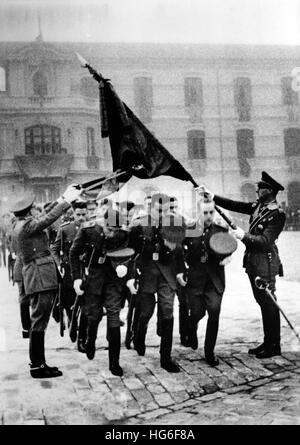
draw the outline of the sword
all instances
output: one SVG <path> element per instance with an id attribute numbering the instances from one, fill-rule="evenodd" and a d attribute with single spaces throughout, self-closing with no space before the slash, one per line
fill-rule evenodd
<path id="1" fill-rule="evenodd" d="M 294 333 L 300 343 L 300 339 L 299 334 L 298 334 L 289 320 L 282 309 L 277 302 L 275 297 L 270 287 L 270 283 L 258 276 L 255 279 L 255 283 L 256 287 L 260 289 L 264 289 L 273 301 L 287 322 L 289 326 Z"/>

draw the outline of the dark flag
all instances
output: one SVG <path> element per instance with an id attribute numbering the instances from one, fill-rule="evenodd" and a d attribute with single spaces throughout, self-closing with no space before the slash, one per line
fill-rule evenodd
<path id="1" fill-rule="evenodd" d="M 191 176 L 184 168 L 154 136 L 130 109 L 126 104 L 122 102 L 109 81 L 103 78 L 99 83 L 102 133 L 102 137 L 109 137 L 113 164 L 113 170 L 120 169 L 124 171 L 130 171 L 133 175 L 143 179 L 153 178 L 162 175 L 167 175 L 182 180 L 191 181 L 194 185 L 195 183 Z"/>

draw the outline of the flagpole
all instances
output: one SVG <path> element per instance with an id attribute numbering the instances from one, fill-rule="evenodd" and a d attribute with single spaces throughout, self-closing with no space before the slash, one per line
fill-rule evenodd
<path id="1" fill-rule="evenodd" d="M 96 188 L 99 186 L 112 179 L 114 179 L 122 175 L 126 174 L 126 172 L 124 171 L 116 171 L 111 175 L 109 176 L 104 179 L 101 178 L 99 181 L 94 183 L 89 186 L 85 187 L 81 187 L 83 192 L 91 190 L 94 188 Z"/>

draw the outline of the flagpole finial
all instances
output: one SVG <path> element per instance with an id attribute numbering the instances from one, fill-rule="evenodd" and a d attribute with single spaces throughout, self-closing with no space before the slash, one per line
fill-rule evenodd
<path id="1" fill-rule="evenodd" d="M 82 67 L 84 68 L 88 67 L 89 64 L 88 63 L 77 51 L 76 54 L 76 55 Z"/>

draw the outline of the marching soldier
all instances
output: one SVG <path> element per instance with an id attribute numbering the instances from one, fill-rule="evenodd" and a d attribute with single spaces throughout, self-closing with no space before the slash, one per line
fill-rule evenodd
<path id="1" fill-rule="evenodd" d="M 61 292 L 62 302 L 61 300 L 62 307 L 66 312 L 69 326 L 72 315 L 72 307 L 74 303 L 76 295 L 73 287 L 73 283 L 71 275 L 69 260 L 69 252 L 74 239 L 82 223 L 85 222 L 87 214 L 87 205 L 85 201 L 78 201 L 73 204 L 74 221 L 62 223 L 52 246 L 52 251 L 58 267 L 64 271 L 61 285 L 62 287 Z"/>
<path id="2" fill-rule="evenodd" d="M 214 353 L 214 350 L 217 338 L 222 298 L 225 288 L 225 278 L 224 265 L 228 263 L 228 257 L 233 251 L 237 247 L 237 243 L 234 237 L 228 235 L 228 230 L 218 225 L 213 222 L 215 213 L 214 205 L 213 201 L 206 199 L 203 204 L 203 230 L 201 235 L 185 238 L 179 257 L 179 271 L 177 278 L 187 299 L 189 316 L 188 323 L 188 345 L 195 350 L 198 348 L 198 342 L 197 333 L 198 323 L 208 312 L 208 318 L 205 338 L 204 349 L 206 362 L 211 366 L 217 366 L 219 362 Z M 223 253 L 222 257 L 212 246 L 211 242 L 216 234 L 227 234 L 228 236 L 222 236 L 222 249 Z M 226 255 L 223 254 L 226 249 Z"/>
<path id="3" fill-rule="evenodd" d="M 44 345 L 44 337 L 50 316 L 53 302 L 58 287 L 57 268 L 50 251 L 47 234 L 45 229 L 61 216 L 65 210 L 69 208 L 72 202 L 79 198 L 80 190 L 71 185 L 66 190 L 63 196 L 57 200 L 57 204 L 48 214 L 35 219 L 31 213 L 33 205 L 34 197 L 29 195 L 16 202 L 11 211 L 18 217 L 15 228 L 17 239 L 19 254 L 23 264 L 22 272 L 23 276 L 25 294 L 30 296 L 31 314 L 31 322 L 29 347 L 30 365 L 30 373 L 33 378 L 48 378 L 61 376 L 62 372 L 57 367 L 49 367 L 46 363 Z"/>
<path id="4" fill-rule="evenodd" d="M 276 200 L 277 192 L 284 190 L 283 186 L 273 179 L 270 175 L 263 171 L 261 179 L 257 184 L 257 191 L 258 197 L 257 201 L 248 203 L 235 201 L 211 194 L 216 204 L 229 210 L 250 215 L 249 226 L 248 232 L 244 232 L 240 227 L 233 231 L 234 236 L 243 242 L 246 247 L 243 264 L 249 277 L 255 299 L 261 309 L 264 334 L 264 340 L 262 344 L 255 348 L 249 349 L 249 354 L 256 355 L 257 358 L 267 358 L 281 354 L 280 339 L 280 314 L 277 307 L 263 289 L 258 289 L 255 284 L 255 278 L 258 276 L 268 281 L 273 291 L 275 290 L 275 285 L 276 275 L 283 275 L 282 265 L 280 259 L 277 247 L 275 243 L 284 227 L 286 216 L 284 212 L 279 206 Z"/>
<path id="5" fill-rule="evenodd" d="M 174 299 L 176 288 L 176 274 L 174 258 L 174 251 L 184 238 L 184 231 L 182 219 L 173 214 L 169 214 L 169 196 L 161 194 L 156 194 L 152 196 L 151 213 L 136 219 L 131 230 L 131 245 L 140 255 L 138 262 L 141 273 L 137 299 L 138 303 L 137 311 L 139 315 L 134 338 L 134 346 L 139 355 L 144 355 L 146 348 L 145 342 L 148 324 L 153 314 L 155 306 L 155 292 L 157 296 L 160 335 L 161 333 L 160 358 L 161 367 L 170 372 L 179 372 L 180 368 L 171 357 L 173 330 L 174 321 L 173 316 Z M 135 279 L 131 278 L 127 284 L 132 294 L 136 294 L 137 290 L 134 285 Z"/>
<path id="6" fill-rule="evenodd" d="M 96 218 L 97 208 L 98 210 L 98 204 L 96 200 L 97 199 L 88 199 L 87 202 L 87 219 L 90 220 L 94 218 Z"/>
<path id="7" fill-rule="evenodd" d="M 71 271 L 74 282 L 74 288 L 77 295 L 81 295 L 83 299 L 83 308 L 87 321 L 86 341 L 85 346 L 87 358 L 93 360 L 95 353 L 95 344 L 97 336 L 98 325 L 102 318 L 104 305 L 106 310 L 107 320 L 107 337 L 109 345 L 109 368 L 113 375 L 123 376 L 123 370 L 119 364 L 120 346 L 120 321 L 119 316 L 122 305 L 122 292 L 124 285 L 124 268 L 121 268 L 120 277 L 114 268 L 109 257 L 106 259 L 107 251 L 116 249 L 116 247 L 128 242 L 128 232 L 120 229 L 117 224 L 118 215 L 112 210 L 106 214 L 106 225 L 102 226 L 102 220 L 89 221 L 83 224 L 74 241 L 70 251 L 70 255 Z M 80 273 L 80 261 L 79 259 L 82 254 L 86 254 L 86 274 L 84 283 Z"/>

